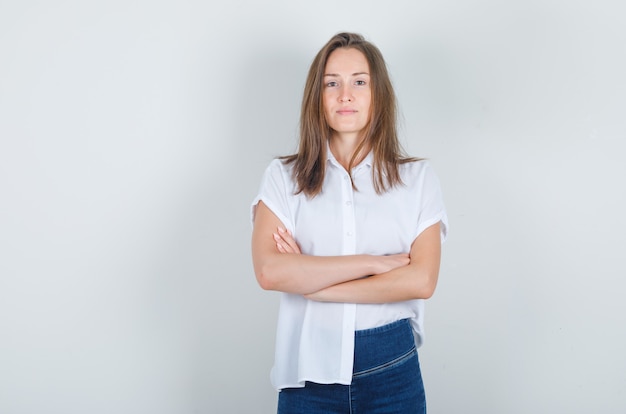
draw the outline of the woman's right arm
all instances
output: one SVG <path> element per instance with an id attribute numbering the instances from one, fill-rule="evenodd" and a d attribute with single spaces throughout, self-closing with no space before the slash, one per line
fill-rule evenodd
<path id="1" fill-rule="evenodd" d="M 309 294 L 334 285 L 367 276 L 386 272 L 409 263 L 409 254 L 403 254 L 384 256 L 358 255 L 338 256 L 312 256 L 293 252 L 281 253 L 278 249 L 274 234 L 281 228 L 285 228 L 283 224 L 276 216 L 261 200 L 256 207 L 252 240 L 252 256 L 255 274 L 259 285 L 264 289 L 300 294 Z"/>

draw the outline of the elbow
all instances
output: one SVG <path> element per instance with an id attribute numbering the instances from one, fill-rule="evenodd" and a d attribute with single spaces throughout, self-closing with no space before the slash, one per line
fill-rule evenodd
<path id="1" fill-rule="evenodd" d="M 275 281 L 267 271 L 266 269 L 261 269 L 256 272 L 256 275 L 257 281 L 260 287 L 264 290 L 276 290 L 275 287 Z"/>
<path id="2" fill-rule="evenodd" d="M 263 290 L 270 291 L 274 291 L 304 295 L 307 294 L 312 293 L 316 290 L 306 290 L 294 283 L 294 281 L 287 277 L 282 276 L 282 275 L 270 266 L 263 266 L 255 272 L 257 281 L 259 285 Z"/>
<path id="3" fill-rule="evenodd" d="M 255 271 L 256 276 L 258 284 L 263 290 L 272 291 L 276 291 L 280 290 L 280 281 L 275 271 L 269 263 L 265 263 L 264 265 L 258 267 Z"/>
<path id="4" fill-rule="evenodd" d="M 435 292 L 436 284 L 429 284 L 423 288 L 420 297 L 423 299 L 429 299 L 433 296 Z"/>
<path id="5" fill-rule="evenodd" d="M 284 265 L 280 261 L 272 260 L 268 260 L 255 264 L 254 269 L 257 282 L 263 290 L 274 291 L 304 295 L 318 290 L 321 288 L 313 289 L 308 289 L 300 283 L 298 278 L 293 275 L 293 271 L 286 270 Z"/>
<path id="6" fill-rule="evenodd" d="M 423 276 L 422 282 L 416 286 L 415 299 L 430 299 L 434 294 L 436 289 L 438 277 L 438 272 L 433 274 L 427 274 Z"/>

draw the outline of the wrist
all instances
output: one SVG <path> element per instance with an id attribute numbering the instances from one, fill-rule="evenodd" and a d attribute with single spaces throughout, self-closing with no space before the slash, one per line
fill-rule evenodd
<path id="1" fill-rule="evenodd" d="M 380 273 L 381 269 L 381 264 L 378 256 L 370 255 L 364 255 L 364 261 L 366 264 L 365 270 L 364 268 L 365 273 L 362 277 L 367 277 L 376 274 Z"/>

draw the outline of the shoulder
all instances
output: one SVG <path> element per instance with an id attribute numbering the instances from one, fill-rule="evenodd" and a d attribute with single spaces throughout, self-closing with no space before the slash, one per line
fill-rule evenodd
<path id="1" fill-rule="evenodd" d="M 430 161 L 425 159 L 411 161 L 400 165 L 400 177 L 404 186 L 411 191 L 439 191 L 440 183 L 439 179 Z"/>
<path id="2" fill-rule="evenodd" d="M 399 165 L 399 171 L 402 179 L 409 179 L 413 180 L 419 177 L 426 176 L 424 175 L 435 174 L 428 159 L 418 159 L 416 160 L 407 162 Z"/>
<path id="3" fill-rule="evenodd" d="M 293 168 L 293 163 L 286 163 L 285 160 L 278 158 L 274 158 L 269 164 L 266 169 L 266 175 L 279 176 L 290 179 L 292 174 Z"/>
<path id="4" fill-rule="evenodd" d="M 275 158 L 268 165 L 263 175 L 262 182 L 262 187 L 272 186 L 276 188 L 281 188 L 283 191 L 292 192 L 294 188 L 293 171 L 293 163 L 285 163 L 285 161 L 279 158 Z"/>

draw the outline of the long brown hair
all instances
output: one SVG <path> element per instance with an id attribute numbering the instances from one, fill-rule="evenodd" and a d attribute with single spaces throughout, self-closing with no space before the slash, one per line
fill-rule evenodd
<path id="1" fill-rule="evenodd" d="M 356 149 L 349 163 L 349 174 L 357 159 L 367 150 L 372 149 L 374 161 L 372 176 L 374 187 L 377 193 L 381 194 L 396 185 L 402 184 L 399 169 L 400 164 L 416 160 L 405 155 L 400 145 L 397 135 L 397 113 L 396 98 L 384 60 L 378 48 L 358 34 L 352 33 L 339 33 L 331 38 L 315 57 L 310 67 L 306 81 L 302 102 L 300 124 L 300 140 L 297 154 L 281 157 L 284 162 L 294 164 L 294 179 L 297 185 L 297 193 L 304 192 L 308 197 L 313 197 L 321 192 L 325 174 L 327 151 L 326 145 L 333 132 L 325 118 L 322 95 L 324 73 L 327 61 L 332 52 L 340 48 L 353 48 L 364 54 L 369 66 L 372 92 L 369 119 L 364 131 L 363 138 Z"/>

